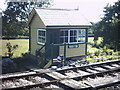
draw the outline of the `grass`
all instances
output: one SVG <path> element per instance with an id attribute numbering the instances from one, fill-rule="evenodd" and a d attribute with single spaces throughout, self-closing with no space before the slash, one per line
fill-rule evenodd
<path id="1" fill-rule="evenodd" d="M 27 52 L 29 48 L 29 39 L 12 39 L 8 40 L 2 40 L 2 54 L 0 54 L 0 55 L 5 56 L 5 53 L 7 53 L 6 43 L 9 42 L 13 45 L 17 45 L 16 44 L 19 46 L 14 52 L 13 58 L 17 57 L 21 57 L 21 54 Z M 93 52 L 93 53 L 99 49 L 95 48 L 94 48 L 90 45 L 88 45 L 88 51 Z M 94 37 L 89 37 L 88 40 L 89 43 L 94 43 Z M 102 40 L 101 36 L 100 39 L 99 37 L 97 43 L 100 43 Z"/>
<path id="2" fill-rule="evenodd" d="M 6 51 L 7 53 L 6 43 L 9 42 L 13 45 L 18 45 L 18 47 L 14 52 L 13 58 L 17 57 L 21 57 L 21 54 L 27 52 L 29 48 L 29 39 L 12 39 L 10 40 L 2 40 L 2 56 L 5 56 Z"/>
<path id="3" fill-rule="evenodd" d="M 21 54 L 27 52 L 29 48 L 29 39 L 10 39 L 12 40 L 7 41 L 9 40 L 2 40 L 2 54 L 0 54 L 0 55 L 5 56 L 6 51 L 7 53 L 6 43 L 9 42 L 13 45 L 16 45 L 17 43 L 18 47 L 14 52 L 13 58 L 20 57 L 21 57 Z M 91 47 L 93 46 L 88 44 L 87 48 L 88 46 L 88 52 L 93 53 L 94 53 L 100 49 L 93 47 Z M 94 37 L 88 37 L 88 42 L 90 43 L 94 43 Z M 99 37 L 97 41 L 97 44 L 100 44 L 101 43 L 103 38 L 101 37 Z"/>

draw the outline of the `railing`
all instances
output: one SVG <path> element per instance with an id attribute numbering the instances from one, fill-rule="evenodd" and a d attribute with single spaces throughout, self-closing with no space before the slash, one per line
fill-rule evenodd
<path id="1" fill-rule="evenodd" d="M 46 52 L 41 50 L 45 49 L 45 45 L 40 48 L 41 49 L 36 50 L 36 59 L 38 63 L 38 67 L 39 65 L 40 67 L 43 62 L 44 61 L 46 60 L 45 53 Z"/>

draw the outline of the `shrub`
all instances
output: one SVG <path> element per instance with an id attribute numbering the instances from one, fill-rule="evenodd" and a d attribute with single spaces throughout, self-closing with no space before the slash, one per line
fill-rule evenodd
<path id="1" fill-rule="evenodd" d="M 109 55 L 113 55 L 113 51 L 111 51 L 110 50 Z"/>
<path id="2" fill-rule="evenodd" d="M 92 54 L 92 52 L 91 54 L 88 50 L 87 53 L 88 56 Z"/>
<path id="3" fill-rule="evenodd" d="M 104 45 L 103 49 L 103 53 L 106 55 L 112 55 L 113 53 L 113 51 L 109 49 L 108 50 L 109 46 L 107 43 L 106 45 Z"/>
<path id="4" fill-rule="evenodd" d="M 87 55 L 91 58 L 93 58 L 94 57 L 93 53 L 92 53 L 88 51 L 87 50 Z"/>
<path id="5" fill-rule="evenodd" d="M 9 41 L 6 45 L 7 49 L 7 53 L 6 54 L 11 58 L 13 56 L 14 52 L 14 49 L 15 51 L 18 47 L 18 45 L 12 45 Z"/>
<path id="6" fill-rule="evenodd" d="M 96 51 L 95 51 L 94 55 L 95 53 L 95 56 L 99 56 L 101 52 L 100 51 L 100 50 Z"/>

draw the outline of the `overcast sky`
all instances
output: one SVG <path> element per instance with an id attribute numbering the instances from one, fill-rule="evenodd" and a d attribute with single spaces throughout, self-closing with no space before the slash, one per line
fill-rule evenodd
<path id="1" fill-rule="evenodd" d="M 53 8 L 64 8 L 71 9 L 75 9 L 79 8 L 80 13 L 84 16 L 83 17 L 87 18 L 85 19 L 91 22 L 95 22 L 99 21 L 101 17 L 102 17 L 104 13 L 103 14 L 103 9 L 109 2 L 109 4 L 113 4 L 115 2 L 119 0 L 54 0 L 54 4 Z M 3 11 L 5 8 L 5 4 L 4 6 L 5 0 L 0 0 L 0 7 Z"/>
<path id="2" fill-rule="evenodd" d="M 62 7 L 63 8 L 73 8 L 71 9 L 79 8 L 80 13 L 87 19 L 85 20 L 88 20 L 90 22 L 95 22 L 99 21 L 101 17 L 102 17 L 104 13 L 103 12 L 104 8 L 108 3 L 111 4 L 112 4 L 118 0 L 54 0 L 54 7 L 58 8 Z"/>

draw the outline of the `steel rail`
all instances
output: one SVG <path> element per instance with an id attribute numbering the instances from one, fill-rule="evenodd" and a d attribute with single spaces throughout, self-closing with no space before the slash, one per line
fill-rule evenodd
<path id="1" fill-rule="evenodd" d="M 87 87 L 83 87 L 85 88 L 78 87 L 74 88 L 69 85 L 66 85 L 62 82 L 65 80 L 72 80 L 70 79 L 78 81 L 79 80 L 83 80 L 89 77 L 91 77 L 95 78 L 101 76 L 117 73 L 119 73 L 120 69 L 120 67 L 117 67 L 113 68 L 103 71 L 99 71 L 98 69 L 96 73 L 90 73 L 86 75 L 80 75 L 71 77 L 59 78 L 57 79 L 51 76 L 48 76 L 50 75 L 46 73 L 50 73 L 55 72 L 63 75 L 63 72 L 66 72 L 68 70 L 72 70 L 74 71 L 81 70 L 85 72 L 88 72 L 83 70 L 87 69 L 86 70 L 89 68 L 92 69 L 92 67 L 94 71 L 95 70 L 97 69 L 94 69 L 94 66 L 100 67 L 104 65 L 107 65 L 118 64 L 119 66 L 120 60 L 116 60 L 114 61 L 109 61 L 100 63 L 94 64 L 83 66 L 70 68 L 61 70 L 51 71 L 48 70 L 38 71 L 33 70 L 31 71 L 36 73 L 31 73 L 27 75 L 19 75 L 21 76 L 13 75 L 14 76 L 0 78 L 1 79 L 4 81 L 9 80 L 13 80 L 21 78 L 23 78 L 31 76 L 40 76 L 42 78 L 46 78 L 45 76 L 52 78 L 53 78 L 53 79 L 47 82 L 33 83 L 35 84 L 30 85 L 20 86 L 9 88 L 2 88 L 2 90 L 19 90 L 28 89 L 32 88 L 37 87 L 43 88 L 44 86 L 58 83 L 63 85 L 63 86 L 68 88 L 71 89 L 87 90 L 88 89 L 97 89 L 107 87 L 110 85 L 112 85 L 119 84 L 120 82 L 119 78 L 118 80 L 115 80 L 115 82 L 111 82 L 100 85 L 102 84 L 100 84 L 96 86 L 92 86 L 91 84 L 87 83 L 85 84 L 89 86 Z"/>
<path id="2" fill-rule="evenodd" d="M 99 66 L 105 64 L 109 64 L 113 63 L 111 64 L 118 63 L 119 62 L 120 64 L 120 60 L 113 60 L 115 61 L 110 60 L 112 61 L 100 62 L 91 64 L 83 66 L 70 68 L 59 70 L 56 71 L 59 72 L 70 70 L 74 70 L 84 68 L 88 67 Z"/>

